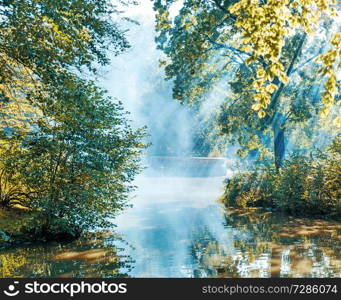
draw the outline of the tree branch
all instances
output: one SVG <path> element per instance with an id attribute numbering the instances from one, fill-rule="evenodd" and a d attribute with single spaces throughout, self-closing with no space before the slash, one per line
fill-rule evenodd
<path id="1" fill-rule="evenodd" d="M 210 43 L 216 46 L 216 49 L 227 49 L 235 53 L 236 54 L 242 54 L 246 55 L 251 56 L 251 54 L 236 48 L 222 44 L 219 43 L 211 39 L 208 35 L 204 34 L 203 34 Z"/>
<path id="2" fill-rule="evenodd" d="M 320 55 L 321 51 L 319 51 L 319 53 L 306 60 L 306 61 L 301 64 L 294 69 L 293 68 L 292 73 L 296 72 L 297 71 L 303 67 L 308 63 L 313 60 Z"/>
<path id="3" fill-rule="evenodd" d="M 293 70 L 293 67 L 301 51 L 305 40 L 307 35 L 305 32 L 300 40 L 299 44 L 296 49 L 290 64 L 286 72 L 286 74 L 288 77 L 292 74 Z M 279 87 L 276 91 L 272 96 L 271 102 L 269 106 L 269 110 L 272 110 L 277 104 L 280 98 L 280 96 L 285 86 L 282 82 L 280 82 Z M 274 119 L 276 114 L 274 113 L 267 121 L 273 122 Z"/>
<path id="4" fill-rule="evenodd" d="M 219 9 L 225 12 L 226 13 L 230 14 L 232 16 L 228 10 L 221 4 L 219 0 L 213 0 L 213 1 Z"/>

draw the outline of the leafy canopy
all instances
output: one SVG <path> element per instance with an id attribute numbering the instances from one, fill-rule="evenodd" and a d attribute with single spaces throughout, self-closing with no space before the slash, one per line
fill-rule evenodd
<path id="1" fill-rule="evenodd" d="M 285 43 L 299 32 L 316 37 L 322 21 L 329 17 L 337 19 L 336 1 L 332 0 L 241 0 L 223 1 L 219 0 L 203 1 L 185 0 L 178 14 L 174 17 L 170 13 L 172 6 L 176 1 L 170 0 L 155 0 L 154 5 L 157 20 L 156 29 L 158 33 L 157 40 L 159 46 L 167 56 L 161 63 L 165 68 L 168 77 L 174 79 L 174 97 L 184 102 L 194 103 L 200 99 L 211 85 L 218 80 L 224 72 L 233 72 L 229 63 L 224 63 L 223 58 L 230 58 L 237 62 L 245 62 L 246 65 L 255 64 L 256 68 L 254 76 L 249 84 L 254 102 L 251 106 L 261 118 L 265 117 L 267 108 L 271 105 L 274 95 L 282 84 L 286 85 L 289 81 L 284 50 Z M 321 64 L 319 75 L 327 78 L 324 85 L 325 89 L 321 96 L 325 107 L 322 112 L 325 116 L 334 103 L 337 92 L 337 70 L 340 66 L 340 35 L 333 27 L 331 31 L 335 32 L 330 38 L 330 46 L 313 58 Z"/>
<path id="2" fill-rule="evenodd" d="M 41 0 L 2 0 L 0 6 L 0 126 L 7 129 L 13 127 L 17 129 L 26 125 L 34 115 L 40 113 L 36 103 L 42 95 L 46 96 L 47 90 L 52 86 L 59 87 L 63 81 L 64 74 L 84 72 L 86 69 L 92 72 L 96 72 L 98 66 L 109 63 L 108 51 L 116 55 L 127 49 L 129 45 L 122 31 L 114 20 L 116 14 L 116 21 L 120 14 L 116 6 L 122 1 L 115 1 L 116 5 L 104 0 L 63 0 L 59 1 Z"/>
<path id="3" fill-rule="evenodd" d="M 158 47 L 164 52 L 165 58 L 159 62 L 164 67 L 168 79 L 173 79 L 173 97 L 196 108 L 204 101 L 220 100 L 221 105 L 214 124 L 220 130 L 220 134 L 229 136 L 229 140 L 242 146 L 238 153 L 243 156 L 258 148 L 261 158 L 268 152 L 266 148 L 271 147 L 280 167 L 285 151 L 285 135 L 291 135 L 301 124 L 305 124 L 304 134 L 313 141 L 319 129 L 321 113 L 333 122 L 324 122 L 322 128 L 328 123 L 334 128 L 340 126 L 338 86 L 336 80 L 337 70 L 340 59 L 339 36 L 337 31 L 336 6 L 330 1 L 244 1 L 240 0 L 226 1 L 219 0 L 203 1 L 183 0 L 178 11 L 174 10 L 175 1 L 156 0 L 154 4 Z"/>
<path id="4" fill-rule="evenodd" d="M 119 27 L 120 16 L 119 5 L 126 4 L 131 1 L 81 0 L 65 0 L 57 1 L 43 0 L 15 1 L 7 0 L 0 3 L 0 187 L 0 205 L 5 206 L 21 204 L 36 212 L 38 216 L 27 230 L 28 236 L 38 239 L 51 239 L 64 238 L 69 235 L 75 237 L 83 230 L 106 224 L 107 218 L 113 216 L 126 205 L 128 193 L 133 187 L 131 183 L 139 168 L 139 155 L 144 146 L 141 141 L 144 134 L 143 129 L 133 130 L 120 102 L 107 96 L 106 92 L 89 79 L 96 77 L 97 69 L 109 63 L 109 51 L 116 56 L 129 47 L 123 31 Z"/>

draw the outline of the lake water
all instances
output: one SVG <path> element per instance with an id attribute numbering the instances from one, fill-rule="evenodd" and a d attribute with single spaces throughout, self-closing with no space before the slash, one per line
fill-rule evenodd
<path id="1" fill-rule="evenodd" d="M 125 210 L 114 222 L 118 225 L 114 232 L 107 231 L 97 234 L 91 234 L 86 237 L 67 244 L 56 243 L 11 249 L 0 252 L 0 277 L 185 277 L 341 277 L 341 223 L 296 218 L 275 214 L 257 209 L 240 210 L 234 209 L 226 209 L 217 201 L 222 192 L 221 187 L 225 177 L 213 172 L 203 177 L 203 172 L 186 173 L 186 177 L 178 174 L 163 172 L 157 176 L 154 171 L 135 180 L 138 189 L 132 202 L 134 206 Z"/>

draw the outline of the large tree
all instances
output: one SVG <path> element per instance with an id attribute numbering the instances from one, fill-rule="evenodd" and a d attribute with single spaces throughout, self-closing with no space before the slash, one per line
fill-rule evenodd
<path id="1" fill-rule="evenodd" d="M 316 114 L 315 109 L 332 118 L 335 113 L 334 99 L 338 97 L 336 79 L 336 69 L 340 59 L 339 36 L 333 17 L 336 11 L 332 1 L 249 1 L 243 0 L 223 1 L 219 0 L 203 1 L 185 0 L 178 12 L 172 11 L 173 0 L 156 0 L 154 6 L 157 22 L 156 26 L 158 47 L 164 51 L 166 58 L 160 62 L 165 66 L 166 75 L 174 81 L 173 97 L 185 103 L 196 105 L 208 98 L 213 88 L 218 86 L 224 92 L 219 97 L 224 98 L 218 124 L 222 132 L 241 145 L 250 149 L 271 143 L 277 168 L 281 167 L 285 151 L 285 133 L 291 124 L 305 121 Z M 321 85 L 325 82 L 324 91 Z"/>
<path id="2" fill-rule="evenodd" d="M 101 90 L 92 82 L 66 77 L 63 85 L 68 90 L 59 89 L 50 93 L 58 100 L 48 104 L 42 109 L 44 113 L 42 118 L 38 120 L 36 129 L 25 135 L 21 141 L 22 152 L 7 161 L 7 168 L 22 174 L 23 183 L 29 190 L 27 206 L 42 211 L 43 230 L 50 230 L 51 225 L 60 222 L 64 222 L 76 230 L 97 226 L 105 221 L 108 217 L 112 217 L 125 206 L 125 201 L 132 187 L 131 183 L 139 168 L 139 155 L 143 146 L 141 140 L 143 136 L 143 130 L 133 131 L 127 121 L 121 103 L 107 97 L 105 91 Z"/>
<path id="3" fill-rule="evenodd" d="M 132 189 L 131 181 L 139 169 L 139 153 L 144 146 L 142 142 L 143 130 L 132 130 L 126 115 L 120 102 L 107 96 L 105 91 L 96 86 L 94 78 L 102 65 L 108 65 L 111 54 L 117 55 L 129 47 L 123 31 L 119 29 L 120 12 L 117 7 L 129 1 L 83 0 L 72 0 L 52 1 L 48 0 L 16 1 L 7 0 L 0 3 L 0 188 L 0 205 L 7 206 L 22 204 L 38 214 L 37 221 L 29 231 L 37 238 L 62 238 L 68 233 L 75 236 L 84 229 L 100 225 L 124 206 L 128 193 Z"/>
<path id="4" fill-rule="evenodd" d="M 86 71 L 95 72 L 99 66 L 107 64 L 109 60 L 109 52 L 117 55 L 129 47 L 128 43 L 117 22 L 120 18 L 120 12 L 116 6 L 126 1 L 118 0 L 113 2 L 104 0 L 95 1 L 91 0 L 63 0 L 59 1 L 41 0 L 2 0 L 0 4 L 0 124 L 1 128 L 13 126 L 17 128 L 23 125 L 23 120 L 31 116 L 28 112 L 28 106 L 31 106 L 30 110 L 36 110 L 37 99 L 41 99 L 41 95 L 46 93 L 49 86 L 59 87 L 65 75 L 71 73 L 80 74 Z"/>

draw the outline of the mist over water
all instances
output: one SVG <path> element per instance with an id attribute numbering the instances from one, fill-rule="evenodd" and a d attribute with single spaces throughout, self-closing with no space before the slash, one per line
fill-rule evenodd
<path id="1" fill-rule="evenodd" d="M 141 25 L 130 24 L 128 35 L 133 42 L 132 47 L 128 52 L 114 59 L 112 69 L 106 76 L 105 86 L 111 94 L 122 100 L 125 107 L 131 114 L 131 118 L 135 127 L 147 126 L 149 136 L 147 140 L 151 145 L 143 162 L 146 168 L 135 182 L 137 189 L 132 200 L 133 207 L 122 213 L 114 222 L 119 226 L 115 229 L 135 248 L 128 253 L 137 261 L 131 275 L 141 277 L 192 277 L 196 262 L 192 247 L 203 232 L 220 240 L 226 232 L 223 225 L 222 208 L 216 201 L 222 193 L 221 187 L 226 174 L 226 163 L 224 159 L 204 158 L 193 158 L 193 149 L 195 142 L 195 131 L 200 125 L 200 120 L 209 116 L 209 112 L 219 103 L 211 102 L 203 106 L 198 115 L 194 114 L 191 109 L 172 99 L 172 83 L 165 80 L 163 71 L 159 66 L 161 52 L 156 49 L 154 27 L 154 18 L 151 4 L 143 3 L 144 11 L 132 12 L 132 15 Z"/>
<path id="2" fill-rule="evenodd" d="M 139 26 L 131 25 L 129 34 L 134 42 L 130 51 L 114 60 L 111 72 L 107 74 L 105 85 L 112 94 L 123 100 L 126 109 L 131 112 L 131 119 L 136 127 L 147 126 L 149 136 L 148 141 L 152 143 L 143 162 L 147 169 L 135 180 L 137 189 L 131 202 L 134 206 L 126 210 L 114 221 L 117 226 L 116 230 L 132 247 L 125 248 L 125 252 L 135 261 L 134 266 L 129 275 L 135 277 L 207 277 L 211 276 L 234 277 L 307 276 L 337 276 L 340 257 L 333 252 L 340 247 L 336 240 L 326 248 L 332 256 L 324 255 L 325 245 L 318 242 L 307 245 L 300 233 L 306 226 L 304 220 L 302 227 L 292 233 L 291 241 L 272 242 L 272 234 L 286 235 L 280 231 L 290 225 L 291 220 L 276 218 L 264 221 L 267 217 L 257 212 L 230 214 L 217 200 L 222 195 L 222 181 L 233 173 L 233 155 L 231 150 L 225 152 L 225 158 L 194 157 L 193 148 L 198 146 L 195 133 L 196 128 L 200 128 L 202 121 L 209 118 L 221 103 L 221 91 L 224 87 L 218 83 L 196 115 L 187 107 L 172 99 L 171 83 L 165 80 L 164 75 L 158 64 L 161 54 L 156 48 L 154 41 L 154 32 L 153 13 L 150 3 L 143 2 L 145 9 L 136 11 L 132 16 L 140 22 Z"/>
<path id="3" fill-rule="evenodd" d="M 191 253 L 191 245 L 196 243 L 197 233 L 204 228 L 210 235 L 219 236 L 225 231 L 221 221 L 222 213 L 219 206 L 213 202 L 219 195 L 221 178 L 206 178 L 156 177 L 152 178 L 140 177 L 138 181 L 139 190 L 134 202 L 134 207 L 125 212 L 116 220 L 118 225 L 117 230 L 135 248 L 130 254 L 137 261 L 131 276 L 144 277 L 193 277 L 193 272 L 195 261 Z"/>
<path id="4" fill-rule="evenodd" d="M 146 141 L 152 143 L 144 155 L 143 164 L 146 168 L 135 180 L 136 189 L 131 196 L 132 207 L 125 210 L 112 222 L 117 225 L 114 232 L 108 231 L 93 233 L 67 244 L 55 243 L 0 250 L 0 262 L 8 265 L 3 270 L 2 277 L 147 277 L 337 277 L 341 277 L 341 225 L 336 222 L 313 220 L 277 215 L 254 208 L 242 210 L 225 208 L 218 200 L 222 193 L 223 181 L 233 173 L 233 149 L 228 148 L 222 157 L 216 157 L 209 151 L 201 151 L 199 156 L 194 150 L 200 145 L 197 133 L 203 122 L 220 105 L 219 84 L 196 114 L 189 108 L 172 99 L 172 84 L 166 80 L 158 62 L 161 56 L 154 43 L 154 19 L 151 1 L 141 0 L 142 6 L 129 10 L 129 16 L 141 24 L 126 23 L 128 37 L 133 46 L 127 52 L 113 59 L 111 67 L 103 75 L 101 84 L 109 91 L 110 95 L 121 100 L 126 110 L 130 112 L 133 128 L 147 126 L 148 137 Z"/>

